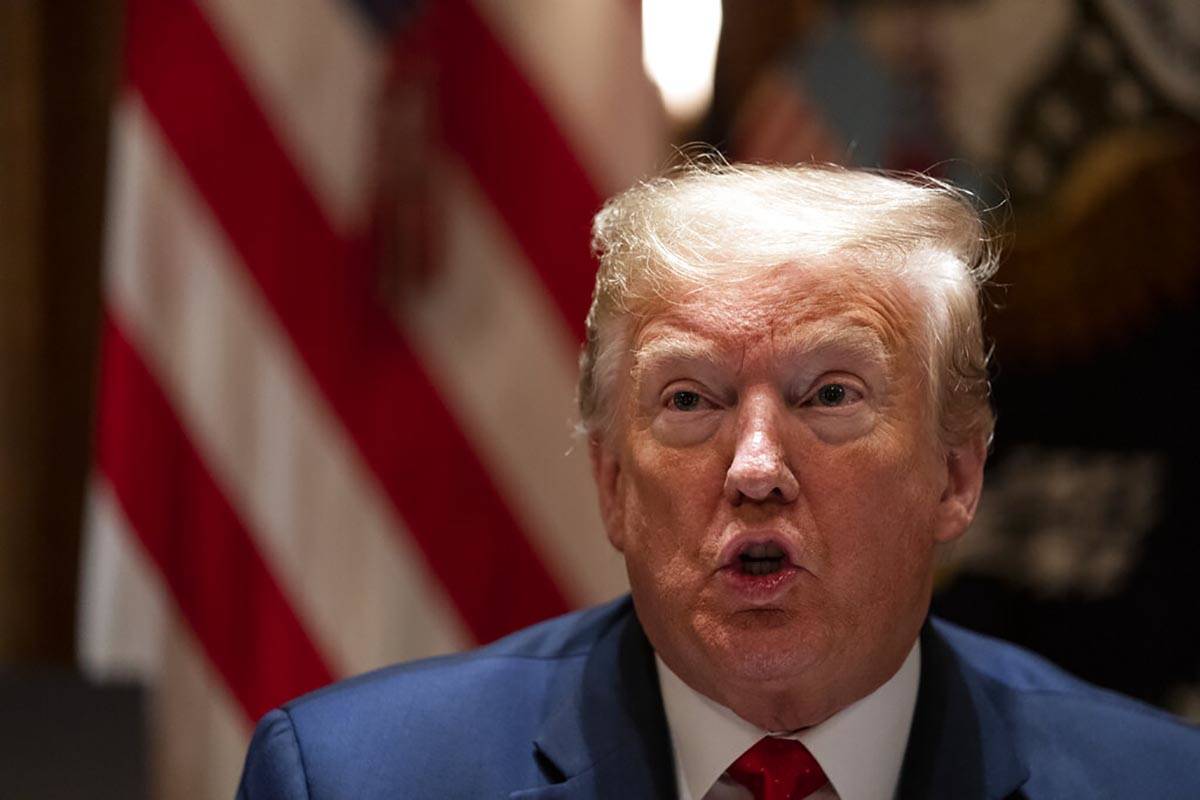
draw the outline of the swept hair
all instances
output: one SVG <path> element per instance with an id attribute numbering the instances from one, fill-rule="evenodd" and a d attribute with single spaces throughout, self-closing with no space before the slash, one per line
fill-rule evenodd
<path id="1" fill-rule="evenodd" d="M 981 434 L 989 439 L 994 425 L 981 320 L 981 291 L 996 268 L 997 254 L 971 194 L 922 174 L 854 170 L 829 165 L 763 166 L 691 161 L 638 184 L 608 201 L 594 219 L 592 243 L 599 265 L 580 363 L 578 398 L 582 430 L 590 437 L 603 437 L 613 428 L 615 380 L 636 322 L 669 303 L 705 286 L 760 279 L 771 270 L 831 267 L 870 284 L 909 294 L 927 322 L 917 343 L 927 364 L 931 402 L 945 445 L 959 444 Z"/>

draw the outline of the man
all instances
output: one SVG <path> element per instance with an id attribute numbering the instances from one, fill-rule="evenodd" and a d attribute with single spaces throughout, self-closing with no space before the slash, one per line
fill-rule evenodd
<path id="1" fill-rule="evenodd" d="M 716 167 L 691 167 L 641 185 L 610 201 L 596 219 L 594 241 L 600 264 L 581 365 L 580 406 L 608 537 L 626 560 L 632 598 L 542 624 L 473 653 L 384 670 L 304 697 L 265 717 L 254 737 L 239 795 L 244 798 L 521 797 L 837 798 L 946 797 L 1200 797 L 1200 734 L 1166 715 L 1079 682 L 1028 653 L 927 618 L 937 552 L 963 535 L 975 512 L 992 425 L 978 297 L 993 265 L 979 218 L 960 194 L 945 185 L 821 167 Z"/>

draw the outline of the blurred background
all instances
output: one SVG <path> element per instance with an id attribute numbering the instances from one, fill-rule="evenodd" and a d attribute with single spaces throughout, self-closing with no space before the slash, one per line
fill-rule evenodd
<path id="1" fill-rule="evenodd" d="M 941 573 L 935 608 L 950 619 L 1023 643 L 1081 676 L 1200 721 L 1197 468 L 1200 269 L 1200 5 L 1182 0 L 954 0 L 914 3 L 780 0 L 94 0 L 88 3 L 6 0 L 0 7 L 0 787 L 3 797 L 231 797 L 254 719 L 278 703 L 331 680 L 388 663 L 483 643 L 530 622 L 621 593 L 625 576 L 601 533 L 584 454 L 572 438 L 574 364 L 593 273 L 587 226 L 604 197 L 673 161 L 673 148 L 704 142 L 737 161 L 818 161 L 927 171 L 976 191 L 1007 252 L 988 302 L 998 428 L 980 518 Z"/>

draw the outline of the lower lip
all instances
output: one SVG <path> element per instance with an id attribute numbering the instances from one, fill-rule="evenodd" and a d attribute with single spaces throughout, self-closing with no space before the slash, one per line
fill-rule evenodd
<path id="1" fill-rule="evenodd" d="M 722 568 L 718 573 L 722 584 L 740 598 L 756 605 L 766 605 L 781 598 L 788 590 L 793 582 L 800 577 L 803 570 L 793 565 L 787 565 L 772 573 L 761 575 L 748 574 L 742 571 L 737 565 Z"/>

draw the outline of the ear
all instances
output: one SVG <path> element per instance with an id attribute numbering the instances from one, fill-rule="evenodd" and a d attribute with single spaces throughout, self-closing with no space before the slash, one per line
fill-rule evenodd
<path id="1" fill-rule="evenodd" d="M 623 504 L 620 495 L 621 472 L 620 463 L 614 448 L 597 436 L 589 438 L 589 448 L 594 480 L 596 484 L 602 521 L 611 544 L 619 551 L 624 552 L 624 529 Z"/>
<path id="2" fill-rule="evenodd" d="M 940 501 L 934 535 L 935 540 L 940 543 L 951 542 L 961 537 L 974 517 L 981 493 L 984 468 L 987 452 L 986 439 L 981 435 L 962 445 L 945 449 L 946 484 Z"/>

